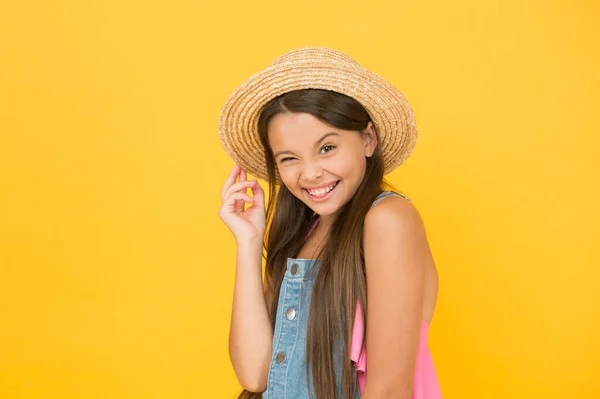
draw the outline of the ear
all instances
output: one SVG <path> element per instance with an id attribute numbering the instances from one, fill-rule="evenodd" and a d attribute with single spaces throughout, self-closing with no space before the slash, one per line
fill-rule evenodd
<path id="1" fill-rule="evenodd" d="M 361 136 L 363 140 L 365 148 L 365 156 L 370 157 L 372 156 L 377 146 L 377 136 L 374 124 L 369 120 L 367 127 L 363 131 Z"/>

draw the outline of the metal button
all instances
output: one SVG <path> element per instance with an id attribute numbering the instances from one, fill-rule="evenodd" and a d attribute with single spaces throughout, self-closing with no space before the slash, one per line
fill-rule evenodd
<path id="1" fill-rule="evenodd" d="M 296 313 L 294 309 L 292 308 L 288 308 L 285 313 L 286 318 L 289 320 L 293 320 L 295 317 Z"/>
<path id="2" fill-rule="evenodd" d="M 286 359 L 286 354 L 283 352 L 279 352 L 276 356 L 276 361 L 278 364 L 282 364 Z"/>
<path id="3" fill-rule="evenodd" d="M 291 268 L 291 274 L 292 276 L 296 275 L 298 271 L 298 266 L 299 268 L 298 264 L 294 263 Z"/>

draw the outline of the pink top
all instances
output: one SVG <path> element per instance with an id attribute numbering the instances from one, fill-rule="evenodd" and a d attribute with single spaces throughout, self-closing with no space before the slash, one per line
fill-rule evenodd
<path id="1" fill-rule="evenodd" d="M 423 319 L 421 325 L 421 329 L 416 361 L 412 399 L 441 399 L 442 397 L 432 357 L 427 343 L 429 327 L 427 322 Z M 363 392 L 366 381 L 366 347 L 361 347 L 364 331 L 362 320 L 362 311 L 359 303 L 357 303 L 356 312 L 351 343 L 350 357 L 356 366 L 360 393 Z"/>
<path id="2" fill-rule="evenodd" d="M 426 320 L 422 319 L 416 362 L 414 376 L 414 381 L 412 399 L 441 399 L 442 397 L 432 356 L 428 346 L 428 338 L 429 326 Z M 364 327 L 362 321 L 362 314 L 360 303 L 357 304 L 351 343 L 350 358 L 356 364 L 358 384 L 361 395 L 366 382 L 366 347 L 361 346 L 364 334 Z M 304 240 L 311 234 L 319 222 L 318 217 Z"/>

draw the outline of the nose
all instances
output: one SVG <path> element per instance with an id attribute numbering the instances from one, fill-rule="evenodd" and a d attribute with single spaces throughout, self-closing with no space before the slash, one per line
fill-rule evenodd
<path id="1" fill-rule="evenodd" d="M 303 176 L 306 181 L 316 181 L 323 176 L 323 169 L 319 162 L 310 160 L 312 161 L 306 161 L 303 170 Z"/>

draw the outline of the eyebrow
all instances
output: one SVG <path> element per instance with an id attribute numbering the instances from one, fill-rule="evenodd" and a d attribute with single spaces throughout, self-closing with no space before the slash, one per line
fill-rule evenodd
<path id="1" fill-rule="evenodd" d="M 339 133 L 335 132 L 331 132 L 327 133 L 318 140 L 315 142 L 314 146 L 315 148 L 325 139 L 330 136 L 334 135 L 339 136 Z M 287 150 L 281 150 L 283 151 L 279 151 L 274 154 L 274 158 L 276 158 L 281 155 L 286 154 L 292 154 L 296 155 L 291 151 Z"/>

